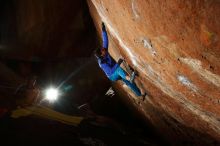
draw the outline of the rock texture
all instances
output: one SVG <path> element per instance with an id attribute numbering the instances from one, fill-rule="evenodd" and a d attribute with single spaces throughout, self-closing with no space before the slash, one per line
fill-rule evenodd
<path id="1" fill-rule="evenodd" d="M 136 106 L 163 136 L 171 142 L 175 144 L 214 144 L 219 143 L 220 137 L 220 55 L 220 43 L 219 39 L 220 33 L 220 2 L 216 0 L 198 0 L 192 1 L 172 0 L 168 1 L 150 0 L 91 0 L 87 0 L 95 24 L 99 34 L 101 30 L 100 25 L 102 21 L 106 24 L 110 42 L 110 53 L 116 60 L 120 57 L 124 57 L 128 64 L 138 71 L 139 75 L 137 80 L 142 87 L 149 95 L 146 100 L 139 105 Z M 127 89 L 120 87 L 126 91 L 132 101 L 137 102 L 138 99 Z"/>

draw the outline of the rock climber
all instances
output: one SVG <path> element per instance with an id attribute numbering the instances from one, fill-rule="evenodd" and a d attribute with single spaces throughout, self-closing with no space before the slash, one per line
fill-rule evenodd
<path id="1" fill-rule="evenodd" d="M 145 92 L 143 95 L 141 92 L 134 82 L 135 76 L 136 75 L 134 71 L 132 72 L 131 76 L 127 76 L 129 75 L 120 67 L 120 65 L 123 61 L 124 60 L 120 58 L 116 64 L 116 62 L 110 55 L 108 52 L 108 39 L 107 32 L 105 26 L 105 25 L 102 21 L 102 40 L 103 44 L 101 48 L 97 49 L 95 52 L 95 56 L 97 59 L 100 67 L 104 72 L 108 78 L 112 81 L 122 80 L 135 94 L 137 96 L 142 96 L 144 101 Z"/>

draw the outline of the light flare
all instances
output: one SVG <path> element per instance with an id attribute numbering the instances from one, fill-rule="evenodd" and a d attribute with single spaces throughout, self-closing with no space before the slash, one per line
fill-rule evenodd
<path id="1" fill-rule="evenodd" d="M 53 102 L 57 100 L 58 98 L 59 92 L 56 88 L 52 88 L 52 87 L 48 89 L 47 89 L 45 93 L 45 98 L 50 101 Z"/>

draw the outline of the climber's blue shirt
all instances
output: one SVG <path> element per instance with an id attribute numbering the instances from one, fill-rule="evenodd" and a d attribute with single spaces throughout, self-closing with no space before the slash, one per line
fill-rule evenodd
<path id="1" fill-rule="evenodd" d="M 102 59 L 98 59 L 99 66 L 100 66 L 107 76 L 109 78 L 119 66 L 109 54 L 110 53 L 106 53 L 106 54 Z"/>
<path id="2" fill-rule="evenodd" d="M 99 58 L 98 61 L 99 65 L 105 73 L 107 76 L 109 78 L 119 66 L 111 56 L 109 55 L 108 50 L 108 38 L 106 30 L 102 30 L 102 39 L 103 43 L 102 47 L 106 49 L 106 54 L 103 58 Z"/>

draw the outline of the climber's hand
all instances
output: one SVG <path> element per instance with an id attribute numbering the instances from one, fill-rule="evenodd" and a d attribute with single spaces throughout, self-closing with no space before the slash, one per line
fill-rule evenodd
<path id="1" fill-rule="evenodd" d="M 124 60 L 121 58 L 120 58 L 117 63 L 120 65 Z"/>
<path id="2" fill-rule="evenodd" d="M 106 30 L 104 22 L 102 22 L 102 31 L 105 31 Z"/>

